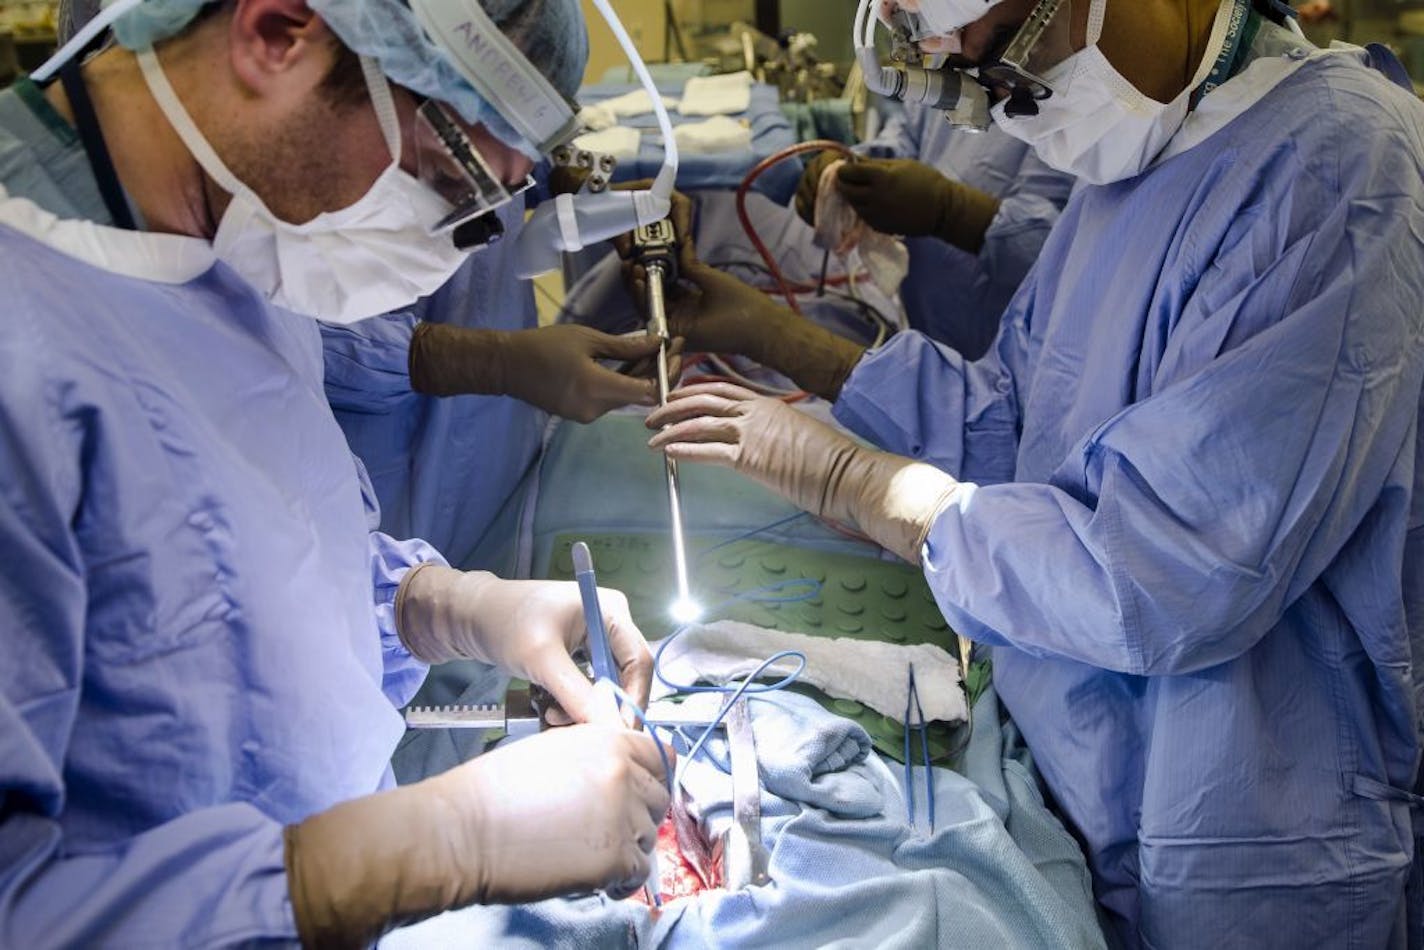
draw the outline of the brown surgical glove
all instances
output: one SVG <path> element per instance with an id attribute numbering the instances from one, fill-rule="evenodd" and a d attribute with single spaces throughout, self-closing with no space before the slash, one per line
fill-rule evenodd
<path id="1" fill-rule="evenodd" d="M 649 359 L 657 353 L 657 341 L 643 336 L 617 337 L 581 325 L 561 324 L 534 329 L 510 331 L 475 329 L 423 322 L 415 330 L 408 355 L 412 389 L 425 395 L 444 396 L 464 394 L 509 395 L 566 419 L 588 423 L 609 411 L 630 404 L 655 405 L 656 387 Z M 628 376 L 602 365 L 599 360 L 613 360 L 633 364 L 635 373 Z M 680 369 L 680 360 L 674 359 L 671 368 L 675 378 Z M 681 352 L 680 342 L 674 341 L 675 356 Z"/>
<path id="2" fill-rule="evenodd" d="M 843 383 L 865 352 L 865 347 L 814 324 L 771 299 L 765 293 L 698 260 L 692 238 L 694 205 L 684 194 L 674 193 L 670 215 L 679 243 L 679 282 L 665 289 L 667 313 L 671 332 L 685 340 L 687 351 L 744 355 L 789 377 L 798 387 L 827 399 L 835 400 Z M 620 254 L 625 258 L 624 280 L 640 309 L 646 306 L 646 276 L 642 267 L 629 260 L 632 250 L 631 235 L 614 240 Z"/>
<path id="3" fill-rule="evenodd" d="M 798 185 L 795 197 L 795 208 L 798 215 L 809 225 L 814 226 L 815 203 L 821 177 L 826 167 L 843 156 L 831 150 L 826 150 L 818 153 L 808 162 Z"/>
<path id="4" fill-rule="evenodd" d="M 351 800 L 286 828 L 285 859 L 289 891 L 301 944 L 308 948 L 365 948 L 390 929 L 473 903 L 515 903 L 604 889 L 616 898 L 631 894 L 647 877 L 658 827 L 670 802 L 661 760 L 652 738 L 614 724 L 586 724 L 551 730 L 490 752 L 422 782 Z"/>
<path id="5" fill-rule="evenodd" d="M 691 351 L 743 355 L 788 377 L 800 388 L 829 400 L 837 399 L 840 389 L 865 352 L 865 347 L 815 324 L 734 277 L 696 261 L 682 261 L 679 285 L 667 289 L 667 315 L 671 332 L 685 339 Z M 644 306 L 646 276 L 634 265 L 628 277 L 629 286 L 640 307 Z"/>
<path id="6" fill-rule="evenodd" d="M 977 254 L 983 246 L 984 236 L 998 211 L 999 201 L 991 195 L 950 179 L 928 165 L 910 159 L 864 159 L 846 163 L 837 174 L 837 185 L 843 197 L 870 227 L 882 233 L 915 237 L 934 236 L 971 254 Z"/>

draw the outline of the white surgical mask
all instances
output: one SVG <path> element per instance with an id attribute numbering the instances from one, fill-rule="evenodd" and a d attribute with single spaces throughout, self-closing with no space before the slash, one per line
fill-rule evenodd
<path id="1" fill-rule="evenodd" d="M 1097 44 L 1101 34 L 1106 0 L 1091 0 L 1086 47 L 1068 58 L 1043 77 L 1054 89 L 1054 95 L 1040 102 L 1037 116 L 1007 117 L 1004 102 L 994 105 L 993 118 L 1004 131 L 1033 147 L 1044 163 L 1092 184 L 1107 184 L 1136 176 L 1150 166 L 1186 120 L 1192 94 L 1206 77 L 1225 43 L 1231 2 L 1223 3 L 1196 78 L 1171 102 L 1161 104 L 1139 91 L 1112 66 Z"/>
<path id="2" fill-rule="evenodd" d="M 216 184 L 232 195 L 213 239 L 214 254 L 260 290 L 272 303 L 301 314 L 344 325 L 407 306 L 445 284 L 468 255 L 455 247 L 449 232 L 431 234 L 431 226 L 452 207 L 400 167 L 401 133 L 390 88 L 373 61 L 362 58 L 368 89 L 393 161 L 359 200 L 344 209 L 323 213 L 300 226 L 281 220 L 225 166 L 197 127 L 168 82 L 152 49 L 138 52 L 138 60 L 152 96 L 193 157 Z"/>

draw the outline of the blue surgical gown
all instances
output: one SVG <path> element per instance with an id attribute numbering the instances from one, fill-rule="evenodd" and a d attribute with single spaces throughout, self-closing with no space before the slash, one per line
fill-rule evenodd
<path id="1" fill-rule="evenodd" d="M 273 309 L 223 264 L 178 284 L 101 270 L 0 223 L 0 644 L 0 946 L 206 946 L 296 938 L 283 863 L 282 825 L 390 783 L 389 758 L 403 728 L 398 711 L 425 674 L 395 635 L 392 605 L 398 582 L 412 564 L 439 557 L 422 542 L 398 542 L 371 530 L 375 507 L 322 393 L 322 350 L 315 322 Z M 61 143 L 12 119 L 15 93 L 0 93 L 0 156 L 45 155 Z M 32 194 L 44 171 L 17 160 L 0 183 Z M 95 233 L 104 244 L 129 238 L 105 228 Z"/>
<path id="2" fill-rule="evenodd" d="M 911 104 L 889 121 L 880 134 L 857 149 L 871 156 L 917 159 L 953 179 L 999 198 L 1001 205 L 985 236 L 983 248 L 974 255 L 934 237 L 906 238 L 910 259 L 908 275 L 900 287 L 901 299 L 911 326 L 973 358 L 983 355 L 995 338 L 1003 312 L 1034 263 L 1073 187 L 1074 179 L 1045 165 L 1028 146 L 994 126 L 979 135 L 952 127 L 942 111 Z"/>
<path id="3" fill-rule="evenodd" d="M 520 200 L 499 211 L 506 230 L 503 240 L 473 254 L 445 286 L 410 311 L 371 319 L 348 326 L 322 325 L 328 398 L 354 452 L 364 460 L 381 507 L 383 530 L 397 537 L 420 537 L 431 543 L 456 566 L 513 572 L 513 546 L 501 540 L 514 535 L 514 525 L 498 518 L 515 512 L 507 504 L 539 453 L 547 417 L 540 409 L 510 397 L 467 395 L 439 398 L 416 394 L 410 387 L 407 351 L 418 320 L 484 329 L 523 330 L 538 325 L 531 284 L 516 277 L 512 257 L 525 210 Z"/>
<path id="4" fill-rule="evenodd" d="M 884 448 L 933 463 L 977 486 L 935 520 L 923 553 L 925 574 L 951 624 L 992 649 L 995 680 L 1055 798 L 1088 850 L 1099 898 L 1130 947 L 1380 947 L 1398 936 L 1414 843 L 1409 802 L 1419 757 L 1419 694 L 1414 672 L 1424 638 L 1424 479 L 1417 431 L 1424 371 L 1424 125 L 1420 103 L 1365 67 L 1356 53 L 1314 57 L 1207 140 L 1134 179 L 1076 194 L 1012 305 L 990 355 L 973 363 L 915 333 L 903 334 L 861 362 L 836 405 L 837 418 Z"/>

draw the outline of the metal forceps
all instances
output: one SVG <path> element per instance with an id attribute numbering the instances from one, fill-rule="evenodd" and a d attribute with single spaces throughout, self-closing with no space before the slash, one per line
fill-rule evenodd
<path id="1" fill-rule="evenodd" d="M 908 818 L 909 824 L 913 827 L 916 822 L 916 799 L 913 781 L 913 766 L 911 736 L 912 732 L 918 732 L 920 749 L 926 780 L 927 815 L 930 833 L 934 832 L 935 818 L 935 800 L 934 777 L 928 742 L 928 725 L 919 699 L 913 663 L 908 666 L 907 700 L 904 721 L 904 743 L 903 750 Z"/>

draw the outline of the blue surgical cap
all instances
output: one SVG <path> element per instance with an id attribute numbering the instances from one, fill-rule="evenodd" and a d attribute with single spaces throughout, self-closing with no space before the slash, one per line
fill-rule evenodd
<path id="1" fill-rule="evenodd" d="M 352 52 L 375 59 L 391 82 L 454 107 L 467 122 L 484 124 L 498 139 L 538 159 L 538 152 L 499 113 L 495 105 L 485 101 L 435 43 L 426 37 L 409 6 L 401 0 L 308 0 L 309 5 Z M 556 90 L 571 101 L 579 86 L 588 56 L 587 30 L 578 0 L 479 0 L 485 12 Z M 144 49 L 183 30 L 209 0 L 146 0 L 116 21 L 112 29 L 119 44 L 131 49 Z M 63 29 L 76 30 L 98 11 L 96 0 L 66 0 L 59 18 Z"/>

